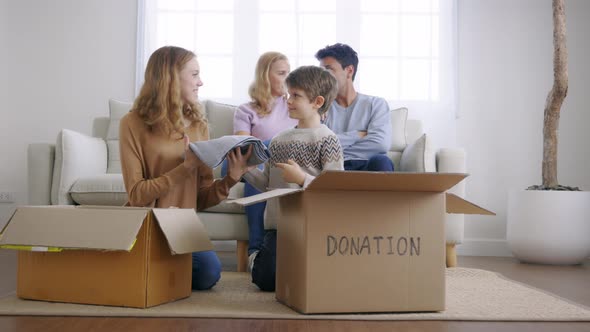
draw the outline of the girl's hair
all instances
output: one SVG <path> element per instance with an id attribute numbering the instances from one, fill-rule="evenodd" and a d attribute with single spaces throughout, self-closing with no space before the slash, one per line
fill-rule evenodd
<path id="1" fill-rule="evenodd" d="M 193 52 L 174 46 L 164 46 L 155 51 L 150 57 L 145 72 L 145 81 L 133 105 L 132 111 L 136 111 L 146 124 L 152 128 L 156 126 L 162 127 L 168 134 L 179 133 L 182 139 L 184 131 L 183 117 L 191 121 L 191 126 L 203 125 L 205 129 L 207 122 L 199 103 L 187 103 L 182 100 L 181 96 L 180 73 L 184 66 L 196 56 Z"/>
<path id="2" fill-rule="evenodd" d="M 271 105 L 274 99 L 271 92 L 271 87 L 269 75 L 271 66 L 276 62 L 282 60 L 288 61 L 287 57 L 281 53 L 277 52 L 267 52 L 262 54 L 258 60 L 255 71 L 255 78 L 249 88 L 249 94 L 252 100 L 250 103 L 259 116 L 263 117 L 271 113 Z"/>

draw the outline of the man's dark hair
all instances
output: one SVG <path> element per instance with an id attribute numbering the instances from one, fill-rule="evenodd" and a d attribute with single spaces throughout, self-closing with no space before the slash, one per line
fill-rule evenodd
<path id="1" fill-rule="evenodd" d="M 337 43 L 333 45 L 329 45 L 324 48 L 319 50 L 315 55 L 315 56 L 318 61 L 323 59 L 327 57 L 332 57 L 339 62 L 343 69 L 348 66 L 352 65 L 354 69 L 352 80 L 354 81 L 358 68 L 358 59 L 357 52 L 348 45 L 340 43 Z"/>

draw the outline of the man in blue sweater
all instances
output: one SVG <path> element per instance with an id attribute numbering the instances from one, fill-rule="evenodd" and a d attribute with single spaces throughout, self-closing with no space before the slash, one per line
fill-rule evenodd
<path id="1" fill-rule="evenodd" d="M 344 155 L 344 169 L 349 170 L 378 171 L 393 171 L 393 164 L 386 154 L 390 147 L 392 138 L 392 131 L 389 105 L 383 98 L 366 95 L 356 92 L 353 83 L 358 67 L 358 55 L 349 45 L 338 43 L 326 47 L 318 51 L 315 56 L 323 67 L 334 75 L 338 83 L 338 93 L 330 108 L 324 121 L 327 127 L 331 129 L 338 136 Z"/>

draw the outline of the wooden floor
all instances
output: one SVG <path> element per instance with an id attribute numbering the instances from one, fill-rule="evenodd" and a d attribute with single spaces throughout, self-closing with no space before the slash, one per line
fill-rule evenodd
<path id="1" fill-rule="evenodd" d="M 0 316 L 0 331 L 5 332 L 45 331 L 49 332 L 86 331 L 139 331 L 143 332 L 160 331 L 328 331 L 487 331 L 590 331 L 590 323 L 496 322 L 429 321 L 387 322 L 365 321 L 271 320 L 239 319 L 189 319 L 167 318 L 117 318 L 83 317 L 24 317 Z M 458 266 L 479 268 L 502 273 L 506 277 L 537 287 L 590 307 L 590 261 L 580 266 L 549 266 L 521 264 L 511 258 L 489 257 L 459 257 Z M 0 296 L 13 291 L 15 286 L 14 269 L 14 255 L 0 252 Z M 225 270 L 235 270 L 235 261 L 230 253 L 220 253 Z"/>

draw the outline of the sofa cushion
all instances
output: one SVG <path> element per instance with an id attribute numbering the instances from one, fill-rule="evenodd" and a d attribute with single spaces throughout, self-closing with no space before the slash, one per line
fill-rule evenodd
<path id="1" fill-rule="evenodd" d="M 408 144 L 414 142 L 420 138 L 424 133 L 424 131 L 422 121 L 414 119 L 408 119 L 406 122 L 406 140 Z"/>
<path id="2" fill-rule="evenodd" d="M 210 138 L 213 139 L 218 138 L 225 135 L 233 135 L 233 119 L 235 111 L 237 108 L 236 106 L 220 103 L 208 100 L 202 104 L 204 104 L 206 109 L 207 117 L 209 124 L 210 132 L 209 130 Z"/>
<path id="3" fill-rule="evenodd" d="M 51 204 L 56 205 L 73 204 L 73 201 L 69 194 L 69 190 L 78 179 L 85 176 L 96 174 L 105 174 L 107 167 L 107 150 L 105 142 L 102 138 L 91 137 L 68 129 L 62 129 L 58 135 L 56 143 L 54 167 L 51 196 Z"/>
<path id="4" fill-rule="evenodd" d="M 431 145 L 427 135 L 425 133 L 413 143 L 407 146 L 402 153 L 400 164 L 400 171 L 409 172 L 436 172 L 436 167 L 435 156 L 430 145 Z"/>
<path id="5" fill-rule="evenodd" d="M 84 177 L 77 180 L 69 191 L 72 198 L 77 204 L 86 205 L 97 205 L 118 206 L 122 206 L 127 202 L 128 198 L 123 181 L 122 174 L 102 174 Z"/>
<path id="6" fill-rule="evenodd" d="M 119 127 L 120 119 L 131 110 L 133 103 L 109 99 L 109 106 L 110 116 L 106 139 L 108 151 L 108 160 L 107 173 L 121 173 L 121 168 L 119 152 Z"/>
<path id="7" fill-rule="evenodd" d="M 122 174 L 101 174 L 99 175 L 87 176 L 79 179 L 74 183 L 69 192 L 74 202 L 81 205 L 97 205 L 122 206 L 127 202 L 128 198 L 123 179 Z M 236 204 L 228 203 L 225 200 L 217 205 L 204 210 L 204 212 L 219 213 L 227 213 L 236 214 L 245 213 L 244 207 Z M 243 197 L 244 187 L 244 183 L 240 182 L 232 187 L 229 192 L 228 199 L 234 199 Z"/>
<path id="8" fill-rule="evenodd" d="M 408 109 L 404 107 L 391 110 L 392 136 L 392 141 L 390 151 L 396 151 L 401 152 L 405 149 L 407 145 L 406 126 L 407 121 Z"/>
<path id="9" fill-rule="evenodd" d="M 109 99 L 109 106 L 110 120 L 107 133 L 106 140 L 119 140 L 119 123 L 121 118 L 130 111 L 133 105 L 131 102 L 126 102 L 113 99 Z"/>
<path id="10" fill-rule="evenodd" d="M 400 162 L 401 160 L 402 152 L 396 151 L 389 151 L 388 150 L 387 155 L 392 161 L 394 166 L 394 171 L 399 171 L 401 170 L 401 166 Z"/>
<path id="11" fill-rule="evenodd" d="M 225 200 L 216 205 L 204 210 L 203 212 L 227 213 L 234 214 L 241 214 L 245 213 L 244 207 L 237 204 L 227 203 L 227 200 Z M 231 188 L 227 199 L 235 199 L 243 197 L 244 189 L 244 182 L 239 182 Z"/>
<path id="12" fill-rule="evenodd" d="M 232 240 L 248 240 L 248 224 L 246 214 L 231 214 L 211 213 L 206 211 L 197 212 L 198 217 L 204 225 L 210 239 L 215 241 Z"/>
<path id="13" fill-rule="evenodd" d="M 107 173 L 114 174 L 122 173 L 121 166 L 120 155 L 119 148 L 120 150 L 119 141 L 118 139 L 116 140 L 106 140 L 108 154 L 107 167 Z"/>

